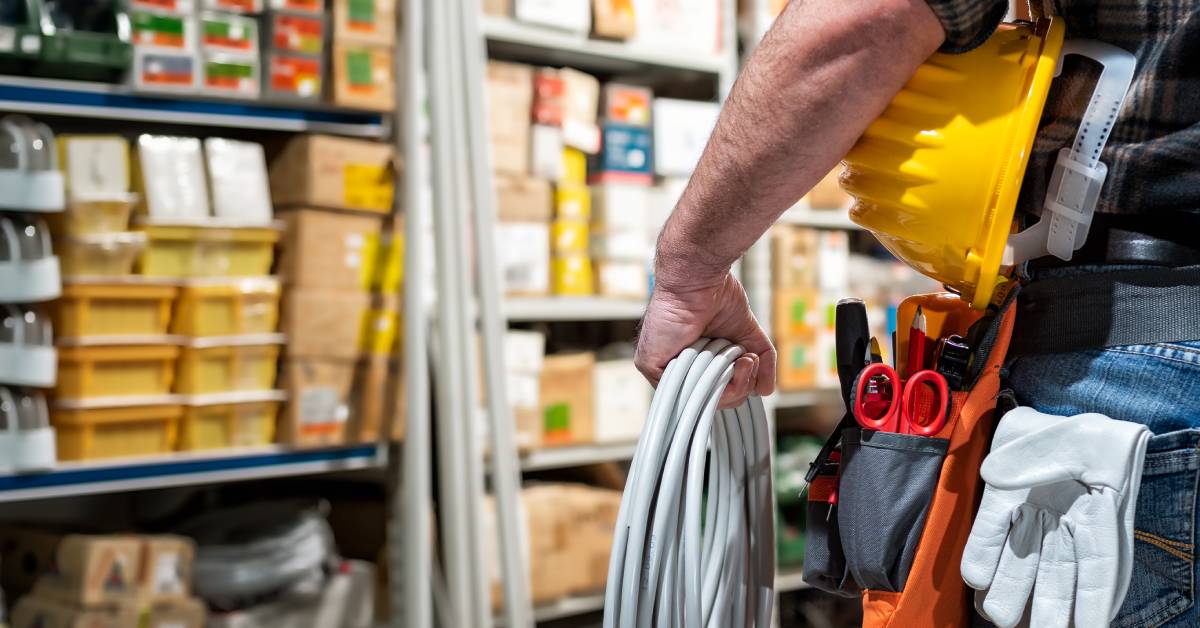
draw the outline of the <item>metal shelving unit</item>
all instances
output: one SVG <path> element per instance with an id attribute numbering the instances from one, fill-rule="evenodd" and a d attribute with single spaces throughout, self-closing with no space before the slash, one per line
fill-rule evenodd
<path id="1" fill-rule="evenodd" d="M 861 226 L 851 221 L 848 215 L 848 209 L 812 209 L 803 204 L 798 204 L 781 215 L 780 223 L 817 228 L 849 230 L 864 230 Z"/>
<path id="2" fill-rule="evenodd" d="M 649 71 L 691 72 L 710 75 L 720 75 L 728 71 L 729 58 L 723 54 L 685 54 L 669 49 L 655 48 L 622 42 L 594 39 L 584 34 L 567 32 L 497 16 L 484 16 L 482 26 L 490 51 L 502 53 L 506 56 L 533 58 L 542 64 L 560 64 L 579 68 L 614 72 Z"/>
<path id="3" fill-rule="evenodd" d="M 836 389 L 814 389 L 798 391 L 780 392 L 776 394 L 775 405 L 776 409 L 787 408 L 802 408 L 837 402 L 840 391 Z"/>
<path id="4" fill-rule="evenodd" d="M 241 450 L 216 450 L 212 452 L 179 453 L 143 458 L 60 463 L 55 469 L 45 472 L 0 475 L 0 503 L 85 495 L 285 477 L 383 467 L 388 463 L 386 446 L 369 444 L 310 450 L 294 450 L 281 446 L 274 446 Z"/>
<path id="5" fill-rule="evenodd" d="M 318 132 L 360 137 L 383 138 L 390 132 L 389 120 L 383 114 L 318 105 L 304 106 L 261 103 L 257 101 L 222 100 L 197 94 L 163 95 L 136 94 L 126 85 L 79 81 L 10 76 L 0 76 L 0 111 L 85 118 L 96 120 L 115 120 L 291 132 Z"/>
<path id="6" fill-rule="evenodd" d="M 520 456 L 521 471 L 535 471 L 583 466 L 600 463 L 631 460 L 637 443 L 613 443 L 611 444 L 595 444 L 537 449 L 526 453 Z"/>
<path id="7" fill-rule="evenodd" d="M 647 305 L 643 300 L 621 300 L 598 297 L 533 297 L 523 298 L 511 297 L 504 300 L 502 308 L 506 318 L 510 321 L 594 321 L 617 320 L 637 320 L 641 318 Z"/>

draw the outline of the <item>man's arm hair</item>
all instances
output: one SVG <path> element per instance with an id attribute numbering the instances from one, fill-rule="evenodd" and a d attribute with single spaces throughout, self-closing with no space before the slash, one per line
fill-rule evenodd
<path id="1" fill-rule="evenodd" d="M 922 63 L 944 40 L 944 28 L 924 0 L 791 0 L 745 65 L 726 102 L 713 133 L 691 179 L 659 239 L 656 260 L 656 282 L 682 289 L 706 283 L 722 275 L 783 213 L 834 167 Z"/>

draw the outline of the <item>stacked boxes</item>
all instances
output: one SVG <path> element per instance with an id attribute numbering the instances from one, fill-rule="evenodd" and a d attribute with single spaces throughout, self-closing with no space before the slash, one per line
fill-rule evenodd
<path id="1" fill-rule="evenodd" d="M 542 441 L 544 445 L 556 446 L 561 445 L 586 444 L 594 441 L 594 414 L 593 373 L 596 362 L 595 354 L 588 352 L 549 355 L 545 357 L 540 378 L 539 392 L 542 420 Z"/>
<path id="2" fill-rule="evenodd" d="M 264 93 L 270 100 L 318 102 L 322 96 L 325 56 L 327 19 L 322 0 L 269 0 L 269 9 L 264 16 L 262 27 L 263 56 L 265 67 Z"/>
<path id="3" fill-rule="evenodd" d="M 545 335 L 536 331 L 510 330 L 505 333 L 504 353 L 505 361 L 506 390 L 514 419 L 517 444 L 520 449 L 536 448 L 542 444 L 543 425 L 540 384 L 544 368 L 545 352 Z"/>
<path id="4" fill-rule="evenodd" d="M 204 603 L 191 596 L 191 566 L 195 546 L 189 539 L 172 536 L 103 535 L 58 534 L 30 529 L 11 528 L 0 531 L 4 550 L 4 588 L 9 594 L 28 593 L 19 599 L 12 613 L 13 628 L 92 626 L 109 626 L 116 628 L 138 625 L 156 628 L 202 628 L 208 614 Z"/>
<path id="5" fill-rule="evenodd" d="M 620 491 L 568 484 L 545 484 L 523 488 L 520 501 L 528 524 L 528 540 L 522 545 L 529 550 L 531 595 L 535 604 L 548 604 L 569 595 L 583 595 L 603 590 L 607 576 L 608 559 L 621 498 Z M 495 539 L 495 499 L 487 496 L 483 507 L 484 539 Z M 493 605 L 498 606 L 501 600 L 501 584 L 494 575 L 491 581 Z M 499 565 L 498 548 L 493 544 L 486 549 L 492 565 Z M 489 573 L 498 574 L 499 569 L 492 569 Z"/>
<path id="6" fill-rule="evenodd" d="M 396 24 L 395 0 L 333 0 L 333 43 L 331 51 L 332 59 L 333 82 L 330 101 L 336 105 L 384 111 L 393 110 L 395 103 L 395 84 L 394 67 Z"/>
<path id="7" fill-rule="evenodd" d="M 134 47 L 133 82 L 135 88 L 144 91 L 161 91 L 188 92 L 195 91 L 200 85 L 199 35 L 196 8 L 191 0 L 175 0 L 167 2 L 154 2 L 147 0 L 134 0 L 131 4 L 129 15 L 132 43 Z"/>
<path id="8" fill-rule="evenodd" d="M 262 67 L 260 52 L 259 22 L 256 16 L 246 14 L 262 10 L 253 3 L 244 0 L 240 2 L 216 1 L 205 3 L 216 6 L 200 12 L 199 16 L 200 32 L 200 52 L 202 68 L 202 81 L 204 92 L 216 95 L 244 98 L 258 98 L 260 94 Z"/>
<path id="9" fill-rule="evenodd" d="M 580 164 L 586 160 L 583 153 L 575 148 L 565 148 L 563 175 L 556 189 L 554 219 L 551 225 L 551 289 L 553 294 L 564 296 L 579 296 L 594 294 L 594 280 L 589 252 L 590 240 L 591 197 Z"/>
<path id="10" fill-rule="evenodd" d="M 374 440 L 382 428 L 380 393 L 400 387 L 388 384 L 399 380 L 398 369 L 392 368 L 398 342 L 401 241 L 395 237 L 402 225 L 391 217 L 394 191 L 393 151 L 387 144 L 315 135 L 294 137 L 270 165 L 273 194 L 287 228 L 279 269 L 286 286 L 282 310 L 282 327 L 289 338 L 281 373 L 288 393 L 288 407 L 280 426 L 281 441 L 301 445 L 342 443 L 348 438 Z M 361 367 L 359 397 L 372 416 L 358 418 L 349 426 L 356 368 Z M 382 256 L 381 242 L 385 226 L 392 237 Z"/>

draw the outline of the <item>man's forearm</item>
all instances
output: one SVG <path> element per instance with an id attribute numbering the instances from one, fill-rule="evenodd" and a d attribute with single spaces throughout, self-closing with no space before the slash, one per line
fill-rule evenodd
<path id="1" fill-rule="evenodd" d="M 760 237 L 781 214 L 831 170 L 924 60 L 941 44 L 944 35 L 941 24 L 923 0 L 792 0 L 745 66 L 727 100 L 713 134 L 688 185 L 660 237 L 656 259 L 656 281 L 681 287 L 710 281 L 720 276 Z"/>

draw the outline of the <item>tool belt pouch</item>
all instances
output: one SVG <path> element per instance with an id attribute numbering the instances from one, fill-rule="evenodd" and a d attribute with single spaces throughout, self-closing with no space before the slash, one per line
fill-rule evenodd
<path id="1" fill-rule="evenodd" d="M 808 489 L 805 554 L 803 566 L 804 581 L 816 588 L 826 592 L 847 597 L 854 597 L 862 594 L 860 589 L 848 572 L 839 531 L 839 508 L 835 494 L 838 489 L 838 471 L 832 466 L 816 476 Z"/>
<path id="2" fill-rule="evenodd" d="M 839 526 L 848 568 L 856 584 L 865 589 L 893 592 L 903 591 L 924 529 L 928 509 L 936 489 L 950 441 L 945 439 L 850 428 L 843 432 L 843 465 L 839 493 Z"/>
<path id="3" fill-rule="evenodd" d="M 999 372 L 1008 347 L 1016 311 L 1010 303 L 994 319 L 980 324 L 985 333 L 975 338 L 969 376 L 964 380 L 969 390 L 953 392 L 947 424 L 933 438 L 856 430 L 843 434 L 845 448 L 839 493 L 841 537 L 851 574 L 863 584 L 863 628 L 908 628 L 914 626 L 969 626 L 974 599 L 961 578 L 959 566 L 983 487 L 978 471 L 989 445 L 1000 386 Z M 907 299 L 899 308 L 898 319 L 909 321 L 918 304 L 928 316 L 931 338 L 953 333 L 964 335 L 981 316 L 952 295 L 922 295 Z M 897 353 L 905 356 L 907 338 L 901 336 Z"/>

